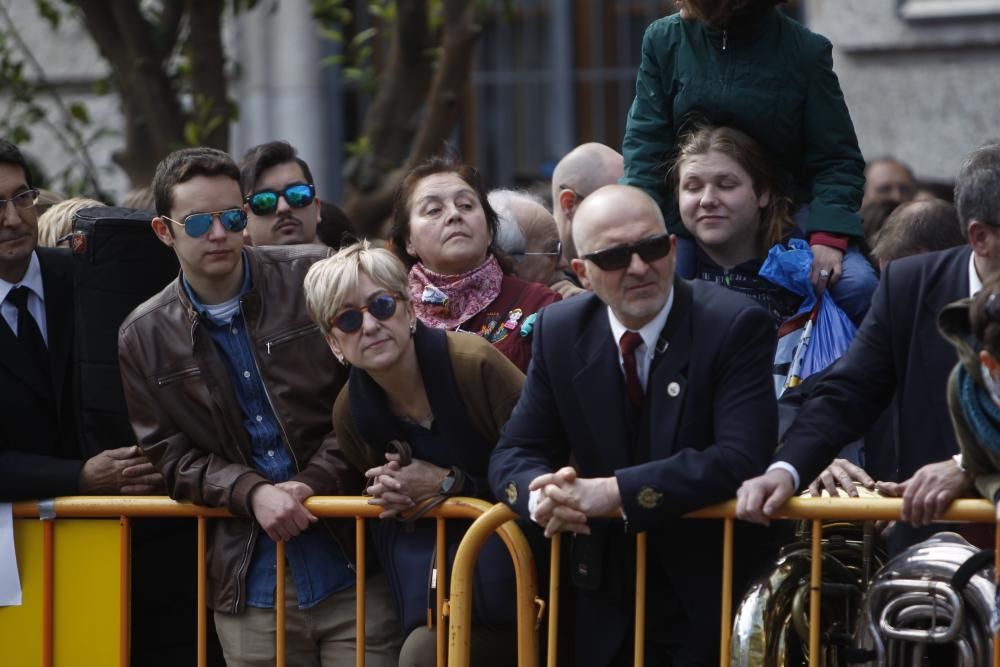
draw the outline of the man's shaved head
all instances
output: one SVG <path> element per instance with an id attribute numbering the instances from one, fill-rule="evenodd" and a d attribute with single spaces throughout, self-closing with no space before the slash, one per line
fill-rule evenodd
<path id="1" fill-rule="evenodd" d="M 580 206 L 574 219 L 573 235 L 583 256 L 604 250 L 626 255 L 627 265 L 609 264 L 607 255 L 573 259 L 572 266 L 583 286 L 593 291 L 612 311 L 617 319 L 629 329 L 637 330 L 653 319 L 666 303 L 673 285 L 675 238 L 670 236 L 665 254 L 641 252 L 636 244 L 655 243 L 662 249 L 666 228 L 660 208 L 650 196 L 637 188 L 621 185 L 610 185 L 599 189 L 586 198 Z M 651 259 L 642 259 L 646 253 Z"/>
<path id="2" fill-rule="evenodd" d="M 577 257 L 572 234 L 572 224 L 577 206 L 584 199 L 603 186 L 617 183 L 623 175 L 623 158 L 621 154 L 606 145 L 591 142 L 578 146 L 560 160 L 553 173 L 552 182 L 553 214 L 559 229 L 559 234 L 563 244 L 563 254 L 568 260 Z"/>
<path id="3" fill-rule="evenodd" d="M 602 187 L 594 192 L 581 203 L 575 215 L 572 233 L 575 245 L 581 254 L 586 254 L 603 248 L 593 247 L 594 232 L 610 225 L 616 220 L 624 221 L 632 218 L 649 217 L 657 222 L 665 233 L 666 225 L 660 208 L 652 198 L 642 190 L 635 187 L 615 184 Z"/>

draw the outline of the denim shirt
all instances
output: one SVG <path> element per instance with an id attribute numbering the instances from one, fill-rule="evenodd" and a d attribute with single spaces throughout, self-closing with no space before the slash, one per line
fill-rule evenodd
<path id="1" fill-rule="evenodd" d="M 243 424 L 250 439 L 253 467 L 272 483 L 291 480 L 297 471 L 296 463 L 283 438 L 281 427 L 273 412 L 253 354 L 252 343 L 247 333 L 241 309 L 227 322 L 214 320 L 184 278 L 183 284 L 191 302 L 223 359 L 243 417 Z M 352 568 L 340 545 L 325 526 L 316 524 L 286 543 L 286 555 L 298 594 L 299 608 L 308 608 L 317 604 L 331 594 L 348 588 L 355 583 Z M 259 608 L 273 608 L 276 570 L 276 544 L 261 530 L 247 571 L 247 605 Z M 243 253 L 244 281 L 239 298 L 251 290 L 252 285 L 247 258 Z"/>

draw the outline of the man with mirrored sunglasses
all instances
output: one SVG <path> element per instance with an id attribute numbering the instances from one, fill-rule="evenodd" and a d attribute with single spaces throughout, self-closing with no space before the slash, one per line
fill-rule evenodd
<path id="1" fill-rule="evenodd" d="M 274 245 L 307 244 L 316 242 L 316 231 L 320 218 L 320 201 L 316 196 L 313 177 L 307 164 L 289 143 L 282 141 L 272 141 L 250 148 L 244 156 L 240 168 L 241 187 L 246 194 L 245 203 L 248 218 L 247 235 L 252 245 Z"/>
<path id="2" fill-rule="evenodd" d="M 634 609 L 634 533 L 645 531 L 648 537 L 646 664 L 688 666 L 718 664 L 722 527 L 719 522 L 680 520 L 684 513 L 732 498 L 741 481 L 764 470 L 776 442 L 777 412 L 771 377 L 776 334 L 767 314 L 747 298 L 707 282 L 675 278 L 674 237 L 667 234 L 661 211 L 650 196 L 630 186 L 610 185 L 596 190 L 580 204 L 573 221 L 573 237 L 580 256 L 571 263 L 582 284 L 592 292 L 544 308 L 535 324 L 531 366 L 518 403 L 490 460 L 489 479 L 495 494 L 519 513 L 543 526 L 548 536 L 571 531 L 571 568 L 575 598 L 575 665 L 631 665 Z M 733 594 L 737 600 L 754 568 L 769 556 L 770 539 L 757 527 L 739 526 Z"/>
<path id="3" fill-rule="evenodd" d="M 332 428 L 332 405 L 346 378 L 306 311 L 302 284 L 308 268 L 331 252 L 318 246 L 243 248 L 244 215 L 238 168 L 229 155 L 213 149 L 197 148 L 173 152 L 158 165 L 153 183 L 157 214 L 152 223 L 159 240 L 174 249 L 182 270 L 177 279 L 137 309 L 123 322 L 118 343 L 122 374 L 131 421 L 142 449 L 164 475 L 168 492 L 174 499 L 228 508 L 238 519 L 213 522 L 209 532 L 208 598 L 227 663 L 233 667 L 274 663 L 274 605 L 286 608 L 287 665 L 348 664 L 355 662 L 355 551 L 353 523 L 318 519 L 303 504 L 312 495 L 358 495 L 364 480 L 344 461 Z M 398 628 L 384 575 L 367 580 L 366 664 L 393 665 L 399 646 Z M 286 542 L 285 600 L 276 600 L 275 542 Z"/>

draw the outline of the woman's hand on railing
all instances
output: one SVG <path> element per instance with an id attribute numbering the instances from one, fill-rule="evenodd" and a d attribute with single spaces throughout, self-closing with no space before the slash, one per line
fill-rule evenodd
<path id="1" fill-rule="evenodd" d="M 409 465 L 401 466 L 399 454 L 385 453 L 387 464 L 369 469 L 365 474 L 371 484 L 365 489 L 366 493 L 373 496 L 370 504 L 381 506 L 385 509 L 379 518 L 390 518 L 412 508 L 420 501 L 441 493 L 442 483 L 450 471 L 419 459 L 413 459 Z"/>

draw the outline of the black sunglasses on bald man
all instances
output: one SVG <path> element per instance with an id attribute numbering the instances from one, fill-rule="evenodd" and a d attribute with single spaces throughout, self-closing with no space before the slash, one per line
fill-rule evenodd
<path id="1" fill-rule="evenodd" d="M 672 245 L 669 233 L 657 236 L 641 240 L 632 244 L 621 245 L 583 255 L 583 259 L 593 262 L 600 270 L 611 271 L 624 269 L 629 266 L 633 254 L 637 254 L 646 264 L 665 257 L 670 253 Z"/>

